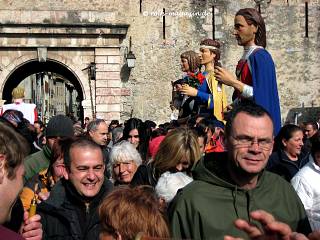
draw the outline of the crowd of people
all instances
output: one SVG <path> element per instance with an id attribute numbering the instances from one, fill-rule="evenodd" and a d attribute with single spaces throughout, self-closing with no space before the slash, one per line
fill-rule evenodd
<path id="1" fill-rule="evenodd" d="M 38 120 L 35 109 L 30 104 L 29 115 L 18 109 L 19 100 L 5 107 L 0 119 L 0 239 L 25 239 L 29 240 L 48 239 L 126 239 L 262 239 L 311 240 L 320 239 L 320 188 L 316 182 L 320 179 L 320 139 L 319 122 L 306 122 L 300 125 L 288 124 L 281 126 L 279 102 L 274 64 L 270 54 L 265 50 L 266 38 L 264 21 L 256 9 L 241 9 L 236 13 L 234 34 L 240 46 L 244 47 L 244 53 L 237 66 L 235 77 L 220 65 L 220 42 L 208 38 L 200 42 L 200 55 L 193 51 L 187 51 L 181 54 L 181 64 L 184 77 L 173 83 L 174 93 L 171 105 L 180 113 L 170 121 L 158 125 L 149 119 L 145 121 L 133 117 L 121 123 L 117 120 L 91 119 L 86 117 L 83 122 L 76 122 L 64 115 L 53 116 L 46 125 Z M 228 85 L 234 88 L 233 103 L 228 105 L 225 90 Z M 20 90 L 14 89 L 12 96 L 24 97 Z"/>

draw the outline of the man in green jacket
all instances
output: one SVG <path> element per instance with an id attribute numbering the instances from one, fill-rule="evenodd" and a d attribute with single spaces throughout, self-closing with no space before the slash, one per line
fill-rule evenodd
<path id="1" fill-rule="evenodd" d="M 56 115 L 50 119 L 47 125 L 45 132 L 46 140 L 46 144 L 41 151 L 35 153 L 30 155 L 26 158 L 24 162 L 25 170 L 25 174 L 24 178 L 25 182 L 29 180 L 33 175 L 38 174 L 41 170 L 48 168 L 50 162 L 51 154 L 51 150 L 55 142 L 58 138 L 65 137 L 71 137 L 74 135 L 73 128 L 73 124 L 70 118 L 66 116 L 62 115 Z"/>
<path id="2" fill-rule="evenodd" d="M 303 205 L 291 185 L 280 177 L 264 170 L 272 150 L 273 142 L 273 123 L 269 114 L 261 107 L 253 103 L 243 103 L 231 112 L 225 129 L 227 153 L 215 153 L 209 154 L 199 161 L 193 172 L 194 181 L 180 191 L 169 208 L 169 215 L 172 233 L 174 238 L 191 239 L 223 239 L 224 235 L 229 235 L 246 238 L 245 233 L 237 229 L 233 224 L 236 219 L 240 218 L 261 226 L 259 222 L 254 221 L 250 216 L 250 212 L 260 209 L 271 213 L 276 219 L 289 225 L 293 231 L 309 234 L 311 230 Z"/>

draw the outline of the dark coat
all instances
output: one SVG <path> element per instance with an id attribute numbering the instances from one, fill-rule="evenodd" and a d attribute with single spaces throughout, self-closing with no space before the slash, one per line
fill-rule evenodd
<path id="1" fill-rule="evenodd" d="M 140 165 L 134 175 L 130 184 L 133 187 L 143 185 L 149 185 L 153 187 L 155 187 L 157 183 L 158 179 L 155 175 L 155 171 L 151 163 L 147 165 L 143 164 L 141 165 Z"/>
<path id="2" fill-rule="evenodd" d="M 51 191 L 49 199 L 39 205 L 37 211 L 41 216 L 41 221 L 43 229 L 43 239 L 53 239 L 57 240 L 61 239 L 66 240 L 84 240 L 99 239 L 100 226 L 98 213 L 97 209 L 100 203 L 103 199 L 113 188 L 112 184 L 109 180 L 105 180 L 99 193 L 91 200 L 89 205 L 86 206 L 81 196 L 76 191 L 72 184 L 70 182 L 62 180 L 57 183 Z"/>
<path id="3" fill-rule="evenodd" d="M 309 154 L 307 154 L 301 153 L 298 158 L 298 161 L 294 161 L 290 160 L 284 151 L 280 150 L 279 151 L 273 152 L 268 161 L 268 163 L 266 169 L 271 172 L 278 174 L 289 182 L 292 178 L 305 164 L 309 162 Z"/>

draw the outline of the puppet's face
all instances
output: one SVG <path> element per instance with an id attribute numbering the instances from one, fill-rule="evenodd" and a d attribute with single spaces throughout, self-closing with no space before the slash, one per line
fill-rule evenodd
<path id="1" fill-rule="evenodd" d="M 238 45 L 243 46 L 250 46 L 255 44 L 255 35 L 257 31 L 257 27 L 252 24 L 248 24 L 246 20 L 243 16 L 239 15 L 235 17 L 234 24 L 234 34 L 238 43 Z"/>
<path id="2" fill-rule="evenodd" d="M 181 70 L 184 72 L 189 72 L 190 70 L 189 64 L 187 59 L 185 58 L 181 58 Z"/>
<path id="3" fill-rule="evenodd" d="M 200 53 L 199 55 L 200 59 L 200 63 L 204 65 L 208 64 L 209 63 L 213 63 L 216 56 L 217 55 L 213 52 L 209 50 L 211 49 L 204 48 L 200 48 Z"/>

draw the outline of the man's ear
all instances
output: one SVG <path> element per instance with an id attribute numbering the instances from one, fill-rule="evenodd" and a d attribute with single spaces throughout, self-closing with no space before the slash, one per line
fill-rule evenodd
<path id="1" fill-rule="evenodd" d="M 57 164 L 55 167 L 58 171 L 59 176 L 63 176 L 63 178 L 66 171 L 67 171 L 65 166 L 62 162 L 62 164 Z"/>
<path id="2" fill-rule="evenodd" d="M 65 180 L 69 180 L 69 175 L 70 171 L 66 166 L 62 174 L 62 175 Z"/>
<path id="3" fill-rule="evenodd" d="M 4 154 L 0 154 L 0 185 L 3 181 L 4 177 L 6 173 L 5 172 L 5 159 L 6 159 Z"/>
<path id="4" fill-rule="evenodd" d="M 92 138 L 92 136 L 93 132 L 91 131 L 88 132 L 90 137 Z"/>

